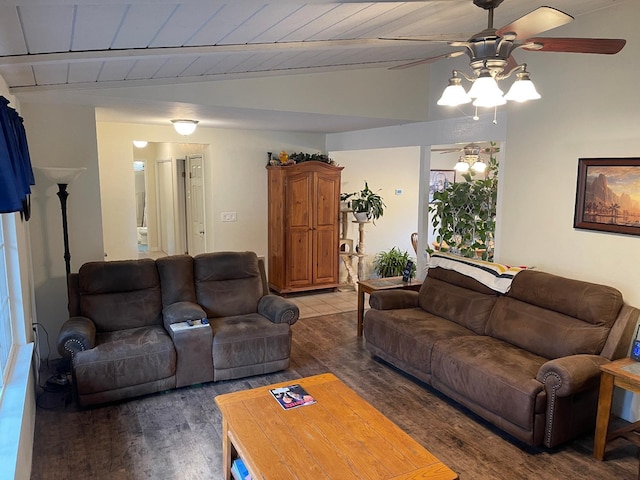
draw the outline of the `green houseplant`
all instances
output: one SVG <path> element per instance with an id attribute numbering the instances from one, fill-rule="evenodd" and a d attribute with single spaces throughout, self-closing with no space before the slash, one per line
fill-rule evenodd
<path id="1" fill-rule="evenodd" d="M 356 192 L 349 194 L 341 194 L 341 200 L 347 200 L 350 207 L 353 211 L 355 218 L 360 222 L 372 220 L 373 222 L 383 216 L 385 205 L 381 196 L 376 192 L 372 191 L 369 187 L 366 181 L 365 182 L 364 188 L 358 192 Z"/>
<path id="2" fill-rule="evenodd" d="M 495 156 L 491 153 L 485 173 L 484 178 L 476 178 L 477 173 L 472 170 L 462 175 L 466 182 L 454 183 L 450 184 L 444 191 L 434 192 L 434 202 L 429 205 L 429 212 L 432 216 L 432 224 L 440 249 L 468 257 L 480 256 L 484 260 L 492 261 L 494 253 L 493 237 L 494 239 L 498 181 L 498 163 Z M 429 255 L 435 251 L 430 248 L 426 248 Z"/>
<path id="3" fill-rule="evenodd" d="M 402 252 L 399 248 L 394 247 L 389 250 L 380 252 L 375 256 L 373 264 L 375 273 L 380 277 L 393 277 L 402 275 L 406 265 L 410 259 L 413 263 L 410 278 L 415 278 L 416 268 L 415 261 L 406 251 Z"/>

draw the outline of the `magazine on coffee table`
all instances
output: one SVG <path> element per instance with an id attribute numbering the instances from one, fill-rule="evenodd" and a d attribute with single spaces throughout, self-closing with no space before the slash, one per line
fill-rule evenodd
<path id="1" fill-rule="evenodd" d="M 316 400 L 302 387 L 298 384 L 294 384 L 289 386 L 271 389 L 270 392 L 282 407 L 286 410 L 302 406 L 310 405 L 316 403 Z"/>

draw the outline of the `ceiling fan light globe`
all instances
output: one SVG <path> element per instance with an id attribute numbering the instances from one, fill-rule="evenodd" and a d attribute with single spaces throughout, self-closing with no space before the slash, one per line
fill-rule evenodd
<path id="1" fill-rule="evenodd" d="M 509 101 L 514 101 L 520 103 L 532 100 L 540 99 L 541 95 L 537 91 L 533 82 L 529 79 L 522 79 L 518 78 L 512 85 L 510 89 L 504 98 Z"/>
<path id="2" fill-rule="evenodd" d="M 488 96 L 484 96 L 476 98 L 473 102 L 473 106 L 480 107 L 492 108 L 494 107 L 503 105 L 507 103 L 507 101 L 502 95 L 498 95 L 494 96 L 490 95 Z"/>
<path id="3" fill-rule="evenodd" d="M 445 88 L 441 97 L 437 102 L 438 105 L 443 106 L 456 106 L 472 102 L 470 98 L 465 90 L 463 86 L 459 85 L 450 85 Z"/>
<path id="4" fill-rule="evenodd" d="M 454 171 L 455 170 L 462 173 L 467 172 L 469 169 L 469 164 L 463 161 L 458 161 L 454 167 Z"/>
<path id="5" fill-rule="evenodd" d="M 487 165 L 484 162 L 480 161 L 476 161 L 471 167 L 471 169 L 475 171 L 475 172 L 482 173 L 486 170 Z"/>
<path id="6" fill-rule="evenodd" d="M 468 96 L 475 99 L 492 96 L 498 96 L 502 97 L 504 93 L 499 87 L 496 80 L 488 73 L 481 73 L 479 77 L 474 80 L 473 84 L 468 93 Z"/>

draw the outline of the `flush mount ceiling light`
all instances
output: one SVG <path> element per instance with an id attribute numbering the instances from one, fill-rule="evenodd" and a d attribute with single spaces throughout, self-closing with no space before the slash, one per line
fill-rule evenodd
<path id="1" fill-rule="evenodd" d="M 173 125 L 176 132 L 183 136 L 187 136 L 191 134 L 195 131 L 198 121 L 194 120 L 182 119 L 175 119 L 170 121 Z"/>
<path id="2" fill-rule="evenodd" d="M 136 148 L 145 148 L 148 144 L 148 142 L 143 140 L 135 140 L 134 139 L 133 144 Z"/>

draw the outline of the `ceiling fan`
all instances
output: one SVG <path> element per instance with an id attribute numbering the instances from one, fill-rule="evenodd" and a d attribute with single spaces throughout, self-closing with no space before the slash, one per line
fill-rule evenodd
<path id="1" fill-rule="evenodd" d="M 541 7 L 496 30 L 493 25 L 494 11 L 504 0 L 473 0 L 474 4 L 488 12 L 488 27 L 465 41 L 448 41 L 450 46 L 463 48 L 453 52 L 400 65 L 391 69 L 401 69 L 467 54 L 470 59 L 470 66 L 473 71 L 473 76 L 454 70 L 453 75 L 438 104 L 456 106 L 473 101 L 475 107 L 494 107 L 505 104 L 508 99 L 520 102 L 540 98 L 531 80 L 525 64 L 518 65 L 511 54 L 517 49 L 536 51 L 606 54 L 617 54 L 624 46 L 627 40 L 621 39 L 589 38 L 566 38 L 534 37 L 532 36 L 568 23 L 573 20 L 572 16 L 552 7 Z M 497 81 L 505 79 L 515 73 L 516 80 L 506 96 L 498 86 Z M 473 83 L 468 93 L 462 88 L 460 76 Z M 444 41 L 427 37 L 411 37 L 417 41 Z"/>
<path id="2" fill-rule="evenodd" d="M 441 148 L 432 149 L 432 151 L 438 151 L 442 153 L 440 154 L 459 152 L 461 153 L 460 157 L 454 168 L 456 171 L 463 172 L 467 172 L 470 168 L 479 173 L 483 172 L 486 168 L 486 163 L 480 159 L 480 155 L 483 154 L 491 155 L 499 151 L 499 147 L 491 144 L 482 145 L 475 143 L 471 143 L 461 147 Z"/>

